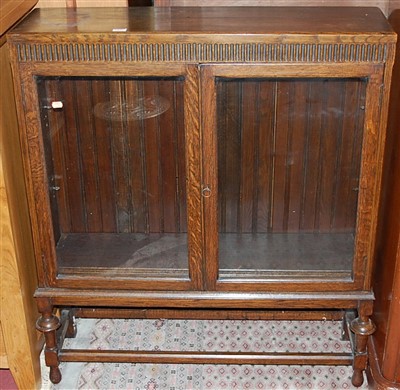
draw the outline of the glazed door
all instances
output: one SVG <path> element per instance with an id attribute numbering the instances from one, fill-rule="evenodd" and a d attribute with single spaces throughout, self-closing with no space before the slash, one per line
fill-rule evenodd
<path id="1" fill-rule="evenodd" d="M 38 91 L 51 213 L 52 228 L 55 248 L 55 259 L 53 283 L 70 287 L 75 285 L 108 288 L 153 289 L 193 289 L 202 283 L 198 264 L 201 260 L 200 245 L 200 205 L 195 203 L 199 198 L 199 158 L 198 133 L 193 117 L 197 111 L 197 92 L 187 87 L 190 71 L 163 70 L 160 66 L 152 69 L 130 68 L 129 73 L 119 76 L 36 76 L 36 83 Z M 188 172 L 189 165 L 196 166 Z"/>
<path id="2" fill-rule="evenodd" d="M 372 252 L 367 243 L 373 241 L 374 226 L 365 210 L 373 210 L 376 205 L 375 193 L 376 177 L 370 174 L 375 168 L 376 156 L 371 148 L 379 141 L 374 123 L 378 123 L 379 113 L 372 100 L 380 95 L 378 69 L 368 66 L 354 71 L 345 65 L 312 67 L 298 67 L 280 65 L 248 66 L 215 66 L 203 66 L 202 72 L 204 151 L 203 199 L 205 211 L 206 262 L 208 269 L 208 288 L 217 290 L 322 291 L 363 289 L 362 276 L 366 271 Z"/>

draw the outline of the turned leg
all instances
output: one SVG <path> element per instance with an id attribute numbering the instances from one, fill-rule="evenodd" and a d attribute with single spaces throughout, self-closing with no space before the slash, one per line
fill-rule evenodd
<path id="1" fill-rule="evenodd" d="M 77 334 L 77 329 L 75 317 L 76 309 L 69 309 L 67 310 L 63 310 L 61 313 L 61 322 L 62 324 L 66 324 L 65 337 L 68 338 L 75 338 Z"/>
<path id="2" fill-rule="evenodd" d="M 353 320 L 350 324 L 350 330 L 354 333 L 355 337 L 353 368 L 352 384 L 357 387 L 362 385 L 364 380 L 363 373 L 366 368 L 368 359 L 367 350 L 367 345 L 368 337 L 373 334 L 376 328 L 374 324 L 369 317 L 371 315 L 372 303 L 361 303 L 359 309 L 358 317 Z"/>
<path id="3" fill-rule="evenodd" d="M 343 316 L 342 323 L 341 340 L 345 341 L 349 341 L 350 339 L 349 330 L 347 325 L 349 321 L 348 322 L 348 317 L 346 311 Z"/>
<path id="4" fill-rule="evenodd" d="M 46 365 L 50 368 L 50 379 L 52 383 L 56 384 L 61 381 L 61 373 L 59 368 L 58 349 L 56 332 L 60 325 L 61 324 L 59 318 L 53 314 L 53 307 L 48 299 L 38 299 L 38 307 L 41 317 L 37 320 L 36 327 L 39 331 L 43 332 L 45 339 L 45 349 L 44 349 Z"/>

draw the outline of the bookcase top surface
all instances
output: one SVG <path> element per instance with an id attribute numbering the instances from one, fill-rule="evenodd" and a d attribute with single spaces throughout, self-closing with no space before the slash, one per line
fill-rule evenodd
<path id="1" fill-rule="evenodd" d="M 378 8 L 352 7 L 175 7 L 169 8 L 137 7 L 133 8 L 82 8 L 72 9 L 60 8 L 36 9 L 12 31 L 11 35 L 30 34 L 84 34 L 91 33 L 150 34 L 209 35 L 214 34 L 218 35 L 287 34 L 328 35 L 395 35 L 385 17 Z"/>

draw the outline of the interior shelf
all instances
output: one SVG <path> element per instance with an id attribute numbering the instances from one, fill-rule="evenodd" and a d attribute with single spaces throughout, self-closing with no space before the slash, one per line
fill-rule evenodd
<path id="1" fill-rule="evenodd" d="M 252 273 L 254 278 L 260 273 L 282 271 L 292 271 L 298 273 L 306 271 L 308 276 L 314 272 L 329 271 L 343 273 L 350 275 L 352 266 L 354 238 L 352 233 L 287 233 L 253 234 L 224 233 L 220 235 L 220 242 L 219 252 L 221 276 L 234 270 L 236 275 Z M 126 272 L 132 274 L 152 273 L 163 270 L 162 274 L 166 277 L 174 273 L 181 275 L 188 274 L 188 257 L 187 234 L 159 234 L 75 233 L 62 235 L 58 243 L 57 250 L 61 273 L 74 273 L 79 269 L 83 272 L 109 272 L 113 270 Z"/>

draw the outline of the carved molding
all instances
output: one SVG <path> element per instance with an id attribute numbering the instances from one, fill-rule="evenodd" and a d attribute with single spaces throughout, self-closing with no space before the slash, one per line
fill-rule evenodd
<path id="1" fill-rule="evenodd" d="M 388 49 L 387 44 L 349 43 L 326 44 L 290 43 L 285 44 L 273 43 L 234 43 L 228 44 L 196 43 L 86 43 L 40 44 L 29 43 L 25 44 L 17 44 L 18 58 L 20 62 L 89 62 L 103 61 L 108 62 L 210 62 L 242 62 L 246 63 L 283 62 L 301 62 L 324 63 L 363 62 L 380 63 L 386 61 Z"/>

